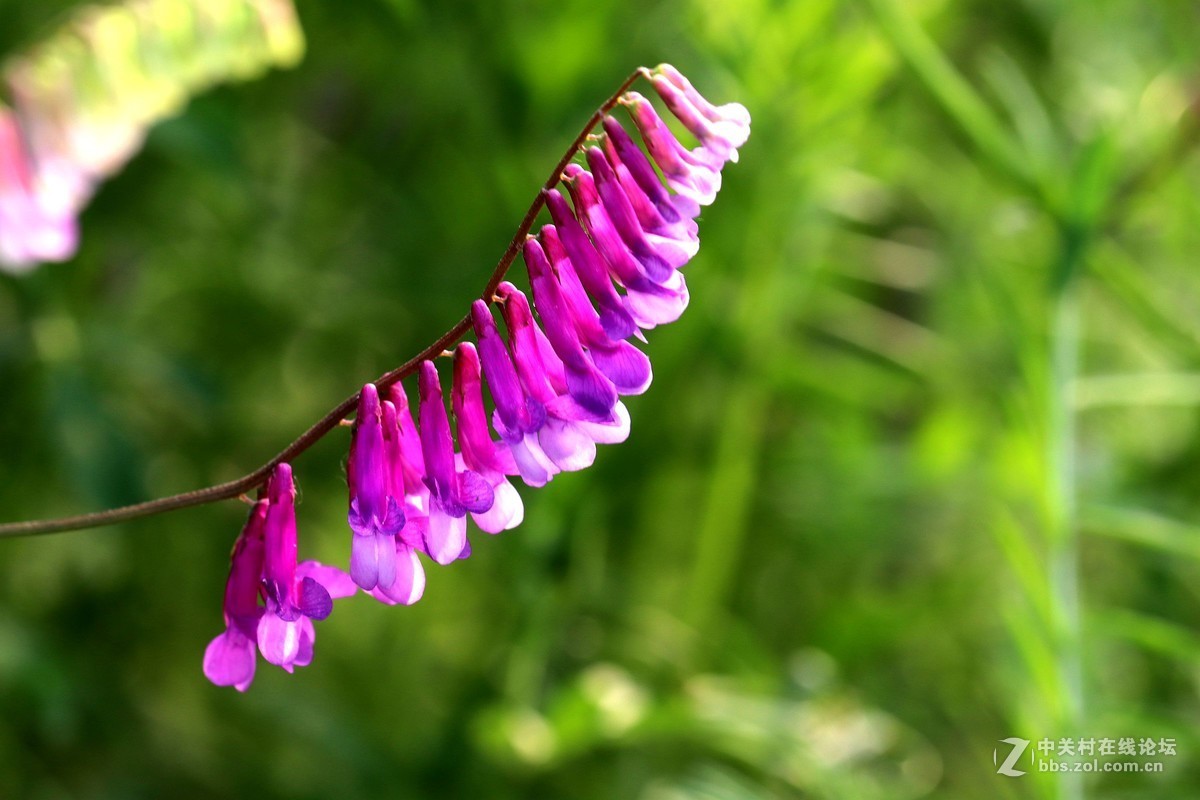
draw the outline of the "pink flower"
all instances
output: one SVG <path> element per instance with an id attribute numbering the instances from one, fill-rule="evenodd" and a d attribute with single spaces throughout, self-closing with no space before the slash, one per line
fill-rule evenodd
<path id="1" fill-rule="evenodd" d="M 205 675 L 217 686 L 231 686 L 245 692 L 253 679 L 255 670 L 254 642 L 266 660 L 288 670 L 311 663 L 315 632 L 311 621 L 325 619 L 332 610 L 332 598 L 353 595 L 357 589 L 349 576 L 335 568 L 310 560 L 297 565 L 296 523 L 294 509 L 295 492 L 290 465 L 279 464 L 269 480 L 265 498 L 258 499 L 233 551 L 224 600 L 225 631 L 212 640 L 205 652 L 203 667 Z"/>

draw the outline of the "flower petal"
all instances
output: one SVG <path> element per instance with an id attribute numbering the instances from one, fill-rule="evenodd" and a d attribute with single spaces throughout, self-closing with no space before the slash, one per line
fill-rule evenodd
<path id="1" fill-rule="evenodd" d="M 300 667 L 309 665 L 313 659 L 315 639 L 315 630 L 310 619 L 304 618 L 298 623 L 299 631 L 299 643 L 296 655 L 292 660 L 290 666 Z"/>
<path id="2" fill-rule="evenodd" d="M 625 298 L 626 307 L 642 329 L 650 329 L 659 325 L 676 321 L 687 307 L 689 300 L 689 295 L 683 274 L 675 271 L 669 280 L 663 284 L 644 283 L 634 287 L 630 287 Z"/>
<path id="3" fill-rule="evenodd" d="M 379 568 L 376 537 L 371 534 L 353 536 L 351 542 L 350 574 L 354 582 L 362 588 L 369 590 L 377 586 L 379 582 Z"/>
<path id="4" fill-rule="evenodd" d="M 299 583 L 299 597 L 298 608 L 305 616 L 315 620 L 321 620 L 327 618 L 332 611 L 333 603 L 328 591 L 317 581 L 310 577 L 305 577 Z"/>
<path id="5" fill-rule="evenodd" d="M 630 417 L 627 409 L 623 403 L 618 403 L 614 409 L 611 421 L 598 423 L 580 419 L 576 424 L 589 436 L 596 442 L 602 444 L 611 444 L 624 442 L 628 437 L 631 428 Z"/>
<path id="6" fill-rule="evenodd" d="M 275 613 L 265 613 L 260 620 L 257 635 L 259 649 L 265 659 L 270 663 L 281 666 L 290 666 L 299 652 L 300 642 L 300 620 L 288 621 L 280 619 Z"/>
<path id="7" fill-rule="evenodd" d="M 455 500 L 468 511 L 474 513 L 482 513 L 491 508 L 494 499 L 492 487 L 482 476 L 472 470 L 464 470 L 458 474 Z"/>
<path id="8" fill-rule="evenodd" d="M 625 395 L 635 395 L 643 393 L 649 386 L 652 380 L 652 370 L 649 358 L 641 351 L 626 342 L 619 342 L 614 345 L 593 348 L 588 352 L 596 366 L 616 387 L 619 393 Z"/>
<path id="9" fill-rule="evenodd" d="M 206 648 L 203 663 L 203 671 L 206 677 L 217 686 L 234 686 L 240 691 L 245 691 L 253 679 L 255 671 L 254 642 L 233 627 L 213 639 Z"/>
<path id="10" fill-rule="evenodd" d="M 546 254 L 538 240 L 530 238 L 524 245 L 523 253 L 531 278 L 533 292 L 546 328 L 546 334 L 552 348 L 563 364 L 566 388 L 581 406 L 597 415 L 607 415 L 617 401 L 617 392 L 611 381 L 601 373 L 583 350 L 577 335 L 567 304 Z"/>
<path id="11" fill-rule="evenodd" d="M 495 414 L 502 424 L 496 431 L 508 442 L 537 430 L 544 422 L 544 410 L 536 400 L 525 396 L 515 368 L 489 309 L 483 301 L 475 301 L 472 306 L 472 320 L 478 343 L 478 350 L 482 371 L 495 402 Z"/>
<path id="12" fill-rule="evenodd" d="M 294 604 L 295 574 L 297 559 L 297 530 L 294 504 L 296 495 L 290 464 L 280 463 L 275 468 L 269 481 L 267 490 L 269 503 L 264 524 L 264 539 L 265 551 L 263 579 L 269 590 L 276 593 L 275 599 L 286 616 Z"/>
<path id="13" fill-rule="evenodd" d="M 573 423 L 552 417 L 538 435 L 540 445 L 558 468 L 564 471 L 578 471 L 591 466 L 596 456 L 595 442 Z"/>
<path id="14" fill-rule="evenodd" d="M 492 534 L 517 527 L 523 520 L 523 503 L 517 491 L 507 479 L 501 478 L 493 487 L 494 501 L 490 509 L 482 514 L 472 514 L 472 518 L 477 526 L 485 532 Z"/>
<path id="15" fill-rule="evenodd" d="M 647 270 L 642 261 L 635 257 L 612 221 L 605 207 L 601 202 L 592 174 L 573 163 L 564 170 L 564 180 L 570 192 L 578 215 L 593 243 L 615 280 L 627 288 L 643 284 L 655 285 L 667 280 L 675 271 L 650 249 L 652 270 Z"/>
<path id="16" fill-rule="evenodd" d="M 670 110 L 700 142 L 710 164 L 719 169 L 725 161 L 738 161 L 737 149 L 748 139 L 749 126 L 721 116 L 711 118 L 703 113 L 686 93 L 664 74 L 652 76 L 651 82 L 656 91 Z M 692 151 L 698 157 L 704 157 L 699 153 Z"/>
<path id="17" fill-rule="evenodd" d="M 476 348 L 469 342 L 464 342 L 454 349 L 454 378 L 452 390 L 452 408 L 457 421 L 459 446 L 465 467 L 481 473 L 516 474 L 516 467 L 508 450 L 498 445 L 491 437 L 487 422 L 487 417 L 482 395 L 481 366 Z"/>
<path id="18" fill-rule="evenodd" d="M 333 599 L 351 596 L 358 592 L 358 587 L 347 573 L 340 569 L 312 560 L 299 563 L 297 570 L 297 576 L 302 579 L 311 578 L 319 582 Z"/>
<path id="19" fill-rule="evenodd" d="M 395 580 L 391 585 L 378 588 L 371 594 L 381 601 L 390 605 L 395 604 L 410 605 L 416 602 L 422 597 L 426 580 L 424 570 L 415 550 L 401 543 L 397 548 L 397 567 Z"/>
<path id="20" fill-rule="evenodd" d="M 429 526 L 425 536 L 426 551 L 435 562 L 446 565 L 457 559 L 466 544 L 466 516 L 453 516 L 445 512 L 436 500 L 432 504 L 429 515 Z"/>

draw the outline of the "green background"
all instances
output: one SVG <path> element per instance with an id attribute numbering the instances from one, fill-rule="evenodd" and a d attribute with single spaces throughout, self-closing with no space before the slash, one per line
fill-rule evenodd
<path id="1" fill-rule="evenodd" d="M 682 0 L 638 4 L 299 0 L 309 51 L 299 68 L 206 93 L 150 134 L 144 151 L 84 211 L 79 257 L 0 284 L 0 518 L 17 520 L 110 507 L 230 479 L 259 465 L 360 384 L 406 360 L 465 313 L 550 168 L 590 113 L 637 64 L 675 63 L 714 101 L 740 100 L 753 114 L 753 135 L 701 223 L 702 249 L 687 271 L 693 301 L 685 317 L 649 336 L 656 381 L 629 405 L 634 429 L 627 444 L 603 448 L 593 468 L 526 491 L 526 523 L 495 538 L 474 532 L 472 559 L 429 571 L 425 599 L 408 609 L 352 598 L 318 627 L 315 663 L 290 676 L 262 662 L 248 694 L 212 687 L 199 671 L 204 646 L 219 630 L 227 557 L 246 510 L 232 501 L 98 530 L 0 542 L 0 798 L 577 798 L 649 800 L 784 798 L 1193 798 L 1200 789 L 1200 579 L 1200 308 L 1197 118 L 1200 13 L 1192 3 Z M 1162 774 L 1002 777 L 992 763 L 1008 738 L 1174 737 Z M 299 458 L 301 556 L 347 563 L 342 429 Z M 64 3 L 0 2 L 0 54 L 46 36 Z"/>

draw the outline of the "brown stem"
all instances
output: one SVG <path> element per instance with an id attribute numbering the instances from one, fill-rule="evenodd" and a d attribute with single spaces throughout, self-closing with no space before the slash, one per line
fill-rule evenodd
<path id="1" fill-rule="evenodd" d="M 276 465 L 293 459 L 308 449 L 345 419 L 356 407 L 358 396 L 357 391 L 336 406 L 273 458 L 252 472 L 238 479 L 208 487 L 118 508 L 67 517 L 0 524 L 0 538 L 51 533 L 97 527 L 178 509 L 237 497 L 264 484 Z M 480 298 L 489 303 L 522 246 L 545 201 L 545 194 L 559 182 L 561 174 L 594 128 L 617 103 L 620 97 L 646 70 L 640 69 L 630 74 L 607 101 L 594 113 L 556 165 L 532 203 L 493 272 Z M 468 314 L 434 342 L 408 361 L 374 381 L 377 388 L 384 389 L 414 373 L 421 362 L 434 357 L 459 340 L 470 328 L 471 320 Z"/>

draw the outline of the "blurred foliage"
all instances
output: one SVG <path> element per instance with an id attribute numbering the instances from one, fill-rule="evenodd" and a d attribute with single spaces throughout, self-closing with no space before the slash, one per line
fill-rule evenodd
<path id="1" fill-rule="evenodd" d="M 754 114 L 754 134 L 702 224 L 688 315 L 650 338 L 655 386 L 631 402 L 632 439 L 602 452 L 593 468 L 526 495 L 526 524 L 494 540 L 475 533 L 472 559 L 432 573 L 425 599 L 406 610 L 355 598 L 318 626 L 317 660 L 293 676 L 263 666 L 246 696 L 210 686 L 199 673 L 202 648 L 218 630 L 227 556 L 245 510 L 234 503 L 188 510 L 107 530 L 0 542 L 0 795 L 25 798 L 139 797 L 790 798 L 1195 797 L 1198 783 L 1200 354 L 1195 93 L 1200 43 L 1192 4 L 1097 2 L 667 0 L 661 4 L 300 2 L 309 53 L 297 69 L 207 94 L 151 133 L 144 153 L 101 190 L 83 218 L 83 249 L 72 263 L 0 281 L 0 510 L 11 520 L 110 506 L 229 479 L 261 463 L 356 386 L 402 361 L 463 315 L 551 165 L 591 111 L 635 65 L 672 61 L 715 101 L 741 100 Z M 1161 774 L 1092 775 L 1085 783 L 996 776 L 992 750 L 1007 737 L 1175 736 L 1180 746 Z M 346 561 L 343 431 L 299 460 L 301 551 L 335 564 Z M 37 40 L 69 3 L 0 3 L 0 52 Z"/>

